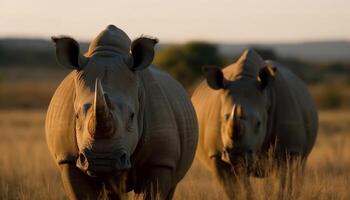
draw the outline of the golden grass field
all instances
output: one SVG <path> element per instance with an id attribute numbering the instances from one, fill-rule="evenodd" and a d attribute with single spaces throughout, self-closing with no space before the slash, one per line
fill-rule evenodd
<path id="1" fill-rule="evenodd" d="M 0 199 L 66 199 L 60 180 L 60 175 L 50 156 L 45 141 L 44 126 L 45 110 L 0 110 Z M 299 197 L 293 199 L 350 199 L 350 110 L 346 111 L 324 111 L 320 112 L 320 129 L 317 141 L 308 161 L 304 182 Z M 175 194 L 175 199 L 223 199 L 224 195 L 208 171 L 201 167 L 199 163 L 195 162 L 185 178 L 179 185 Z M 277 193 L 279 186 L 277 176 L 271 176 L 264 179 L 251 179 L 254 191 L 254 197 L 257 199 L 278 199 Z"/>

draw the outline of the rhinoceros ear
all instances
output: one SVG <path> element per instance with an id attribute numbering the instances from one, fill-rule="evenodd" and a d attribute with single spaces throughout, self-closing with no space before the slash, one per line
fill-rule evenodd
<path id="1" fill-rule="evenodd" d="M 261 89 L 265 89 L 271 81 L 275 78 L 276 72 L 277 71 L 276 67 L 275 67 L 271 65 L 268 65 L 264 67 L 259 71 L 258 82 L 258 87 Z"/>
<path id="2" fill-rule="evenodd" d="M 215 90 L 222 89 L 226 89 L 227 81 L 224 77 L 223 73 L 220 68 L 212 66 L 206 66 L 202 67 L 202 69 L 203 73 L 204 72 L 207 82 L 210 87 Z"/>
<path id="3" fill-rule="evenodd" d="M 78 42 L 72 38 L 64 36 L 60 36 L 62 37 L 53 37 L 51 38 L 54 43 L 55 43 L 56 49 L 56 56 L 59 63 L 64 66 L 71 69 L 75 69 L 79 70 L 82 69 L 82 64 L 86 58 L 84 60 L 84 57 L 80 55 L 80 50 Z"/>
<path id="4" fill-rule="evenodd" d="M 154 51 L 154 47 L 158 42 L 158 40 L 156 39 L 144 37 L 140 37 L 132 42 L 131 46 L 131 50 L 133 59 L 133 64 L 131 68 L 134 71 L 141 70 L 146 68 L 152 63 L 154 56 L 155 52 Z"/>

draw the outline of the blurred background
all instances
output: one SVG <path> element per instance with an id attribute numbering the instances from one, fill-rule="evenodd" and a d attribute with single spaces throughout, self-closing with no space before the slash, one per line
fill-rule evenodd
<path id="1" fill-rule="evenodd" d="M 16 0 L 1 2 L 0 11 L 0 175 L 0 199 L 47 199 L 47 195 L 54 199 L 64 199 L 58 173 L 50 157 L 45 143 L 44 126 L 45 112 L 54 91 L 62 79 L 70 71 L 58 65 L 55 58 L 54 46 L 49 38 L 54 35 L 70 35 L 79 41 L 83 52 L 87 49 L 90 40 L 109 24 L 113 24 L 122 29 L 133 39 L 143 34 L 159 38 L 154 64 L 165 70 L 182 83 L 190 94 L 202 78 L 201 65 L 215 65 L 224 67 L 234 62 L 245 48 L 255 48 L 264 59 L 276 60 L 289 68 L 307 83 L 320 111 L 320 136 L 310 157 L 309 170 L 315 173 L 308 178 L 313 186 L 305 189 L 314 192 L 304 192 L 305 199 L 319 198 L 330 199 L 349 199 L 350 195 L 346 188 L 350 178 L 350 108 L 350 0 L 322 0 L 314 1 L 284 0 L 247 1 L 235 0 L 196 0 L 190 1 L 182 0 L 172 1 L 158 0 L 138 1 L 134 0 L 93 2 L 60 0 L 56 2 L 41 0 Z M 193 198 L 192 194 L 183 188 L 192 187 L 199 199 L 221 199 L 219 194 L 209 195 L 205 194 L 209 187 L 210 178 L 204 180 L 202 175 L 211 177 L 199 167 L 194 174 L 192 173 L 179 190 L 178 199 Z M 271 194 L 261 192 L 262 196 L 271 197 Z M 321 184 L 315 183 L 321 179 Z"/>
<path id="2" fill-rule="evenodd" d="M 56 63 L 53 44 L 49 40 L 52 35 L 70 35 L 79 41 L 83 52 L 87 49 L 90 40 L 109 24 L 114 24 L 125 31 L 133 39 L 143 34 L 160 38 L 154 63 L 170 73 L 190 90 L 202 79 L 200 67 L 207 64 L 223 67 L 234 62 L 244 49 L 250 47 L 256 48 L 263 58 L 275 60 L 285 64 L 309 85 L 319 108 L 334 109 L 350 107 L 350 28 L 348 24 L 350 17 L 348 10 L 350 2 L 345 0 L 320 0 L 316 3 L 309 1 L 295 1 L 289 0 L 281 2 L 277 0 L 257 1 L 236 1 L 222 0 L 218 1 L 200 0 L 193 1 L 179 0 L 175 2 L 158 0 L 117 2 L 113 1 L 105 1 L 101 3 L 86 3 L 82 1 L 73 1 L 63 0 L 54 3 L 42 0 L 12 1 L 2 3 L 0 9 L 0 108 L 46 108 L 54 89 L 68 71 Z"/>

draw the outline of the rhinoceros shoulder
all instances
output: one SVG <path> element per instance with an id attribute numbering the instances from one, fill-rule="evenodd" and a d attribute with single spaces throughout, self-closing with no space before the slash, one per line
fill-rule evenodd
<path id="1" fill-rule="evenodd" d="M 76 158 L 78 150 L 75 141 L 75 135 L 74 130 L 75 122 L 73 105 L 73 101 L 75 93 L 74 86 L 74 72 L 72 72 L 66 76 L 66 77 L 60 84 L 56 90 L 53 96 L 49 105 L 46 117 L 46 125 L 45 129 L 47 142 L 50 152 L 58 164 L 66 162 L 74 162 Z"/>

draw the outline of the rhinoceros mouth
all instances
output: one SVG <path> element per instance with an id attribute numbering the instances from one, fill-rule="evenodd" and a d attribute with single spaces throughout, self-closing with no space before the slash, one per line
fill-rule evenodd
<path id="1" fill-rule="evenodd" d="M 118 172 L 127 170 L 131 168 L 131 163 L 129 157 L 126 153 L 122 152 L 119 152 L 115 154 L 99 154 L 91 153 L 90 151 L 86 151 L 79 154 L 79 156 L 76 162 L 76 166 L 84 172 L 93 177 L 101 175 L 110 174 L 114 174 Z"/>
<path id="2" fill-rule="evenodd" d="M 230 165 L 233 169 L 236 168 L 243 168 L 247 170 L 247 173 L 249 173 L 250 169 L 254 169 L 255 167 L 255 156 L 250 151 L 238 153 L 232 153 L 232 151 L 228 150 L 224 150 L 221 154 L 221 160 L 225 162 Z"/>
<path id="3" fill-rule="evenodd" d="M 262 161 L 255 156 L 249 158 L 249 157 L 244 156 L 240 155 L 240 156 L 237 155 L 233 156 L 226 152 L 225 154 L 224 151 L 221 155 L 221 160 L 229 165 L 232 171 L 233 172 L 237 172 L 245 174 L 248 176 L 260 178 L 267 177 L 271 172 L 271 171 L 268 166 L 263 165 L 263 163 L 259 163 Z"/>

